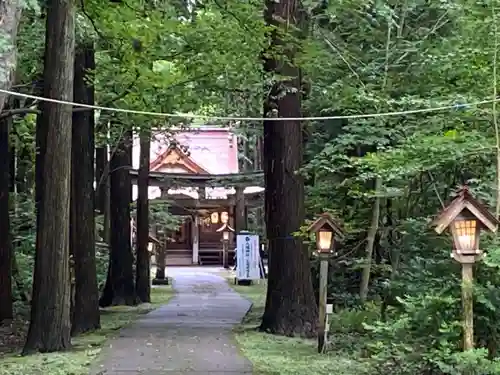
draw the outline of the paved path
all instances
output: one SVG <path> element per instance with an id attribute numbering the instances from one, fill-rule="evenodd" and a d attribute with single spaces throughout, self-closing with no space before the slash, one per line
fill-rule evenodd
<path id="1" fill-rule="evenodd" d="M 169 268 L 168 275 L 174 278 L 173 286 L 177 293 L 166 305 L 146 315 L 131 326 L 122 330 L 120 335 L 109 344 L 102 352 L 100 362 L 91 373 L 97 375 L 218 375 L 252 375 L 252 364 L 241 355 L 233 339 L 231 331 L 232 327 L 240 322 L 250 307 L 250 303 L 232 290 L 224 279 L 201 268 Z"/>

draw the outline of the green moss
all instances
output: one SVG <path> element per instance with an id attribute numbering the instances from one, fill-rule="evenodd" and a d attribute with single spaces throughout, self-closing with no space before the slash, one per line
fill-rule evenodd
<path id="1" fill-rule="evenodd" d="M 152 303 L 135 306 L 119 306 L 103 309 L 101 315 L 101 330 L 81 335 L 72 339 L 72 349 L 64 352 L 22 356 L 18 354 L 8 355 L 0 358 L 0 375 L 36 375 L 41 374 L 54 375 L 88 375 L 90 366 L 99 354 L 104 343 L 111 338 L 123 327 L 133 322 L 140 316 L 168 302 L 174 293 L 171 286 L 152 287 L 151 293 Z"/>

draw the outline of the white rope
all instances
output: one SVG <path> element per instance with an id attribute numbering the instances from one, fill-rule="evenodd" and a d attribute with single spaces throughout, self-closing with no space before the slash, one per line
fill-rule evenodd
<path id="1" fill-rule="evenodd" d="M 2 93 L 18 97 L 26 98 L 53 103 L 73 106 L 75 107 L 86 108 L 103 111 L 133 114 L 140 115 L 161 117 L 174 118 L 182 118 L 229 121 L 262 121 L 266 120 L 281 121 L 305 121 L 326 120 L 347 119 L 372 118 L 394 116 L 399 116 L 413 114 L 435 112 L 456 109 L 462 109 L 468 107 L 474 107 L 500 101 L 500 98 L 468 103 L 442 106 L 401 111 L 363 114 L 334 116 L 294 117 L 271 117 L 267 118 L 259 117 L 216 116 L 184 113 L 175 113 L 177 114 L 135 110 L 129 109 L 106 107 L 99 106 L 60 100 L 16 92 L 8 90 L 0 89 L 0 93 Z"/>

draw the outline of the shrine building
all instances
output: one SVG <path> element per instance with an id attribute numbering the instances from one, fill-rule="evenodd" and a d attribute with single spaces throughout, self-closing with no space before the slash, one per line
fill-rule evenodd
<path id="1" fill-rule="evenodd" d="M 247 230 L 247 214 L 249 209 L 263 206 L 263 171 L 240 172 L 238 157 L 238 138 L 231 128 L 212 127 L 204 126 L 187 130 L 171 131 L 173 135 L 166 136 L 159 132 L 153 135 L 151 143 L 151 157 L 148 193 L 150 208 L 161 202 L 165 202 L 170 213 L 181 221 L 178 227 L 165 233 L 159 228 L 152 235 L 160 240 L 166 265 L 176 266 L 187 265 L 222 265 L 222 234 L 216 231 L 226 222 L 237 232 Z M 133 168 L 130 172 L 133 186 L 133 201 L 137 199 L 137 180 L 140 150 L 138 138 L 134 138 L 133 151 Z M 235 244 L 235 236 L 231 234 L 229 260 L 233 259 Z"/>

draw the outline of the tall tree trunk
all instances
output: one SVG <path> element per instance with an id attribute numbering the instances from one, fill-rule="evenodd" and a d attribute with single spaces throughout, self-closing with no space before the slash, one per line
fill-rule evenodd
<path id="1" fill-rule="evenodd" d="M 17 152 L 15 146 L 12 142 L 9 142 L 9 192 L 14 193 L 16 192 L 16 172 L 17 156 Z M 10 135 L 10 130 L 9 133 Z"/>
<path id="2" fill-rule="evenodd" d="M 360 302 L 363 303 L 366 301 L 368 294 L 369 288 L 369 284 L 371 273 L 371 266 L 372 262 L 373 252 L 375 241 L 377 234 L 380 215 L 380 197 L 376 196 L 372 211 L 371 225 L 368 231 L 367 237 L 367 241 L 365 249 L 365 259 L 362 272 L 362 276 L 360 286 Z M 380 193 L 381 185 L 382 182 L 380 178 L 376 178 L 375 185 L 375 193 L 378 194 Z"/>
<path id="3" fill-rule="evenodd" d="M 33 294 L 30 325 L 24 350 L 24 354 L 35 351 L 46 352 L 64 350 L 70 346 L 70 283 L 69 260 L 69 224 L 72 120 L 72 106 L 44 102 L 42 106 L 41 123 L 46 130 L 46 148 L 43 152 L 43 185 L 41 189 L 40 211 L 38 216 L 35 267 L 33 282 Z M 50 0 L 47 9 L 45 62 L 44 69 L 44 97 L 72 102 L 73 96 L 74 51 L 75 45 L 74 24 L 75 12 L 72 0 Z"/>
<path id="4" fill-rule="evenodd" d="M 256 126 L 256 131 L 254 149 L 254 171 L 262 170 L 262 129 L 260 126 Z M 258 228 L 265 230 L 264 215 L 264 210 L 262 206 L 258 206 L 256 210 L 256 224 Z"/>
<path id="5" fill-rule="evenodd" d="M 4 320 L 13 318 L 12 273 L 12 256 L 10 230 L 9 205 L 9 193 L 11 181 L 11 162 L 9 146 L 9 136 L 11 117 L 0 121 L 0 323 Z"/>
<path id="6" fill-rule="evenodd" d="M 137 217 L 137 241 L 136 270 L 136 284 L 137 296 L 141 302 L 151 302 L 150 293 L 150 256 L 148 248 L 149 240 L 149 205 L 148 192 L 150 156 L 150 148 L 151 138 L 149 130 L 143 130 L 140 134 L 140 162 L 138 180 Z"/>
<path id="7" fill-rule="evenodd" d="M 96 183 L 96 193 L 95 195 L 96 207 L 100 214 L 103 215 L 103 224 L 102 237 L 104 242 L 110 245 L 110 238 L 109 234 L 110 230 L 110 185 L 108 151 L 108 145 L 104 144 L 96 148 L 96 175 L 95 179 Z M 101 132 L 107 132 L 108 125 L 101 127 Z"/>
<path id="8" fill-rule="evenodd" d="M 99 211 L 100 214 L 104 214 L 105 207 L 106 191 L 106 177 L 107 175 L 106 166 L 108 162 L 108 153 L 106 145 L 96 148 L 96 174 L 95 180 L 96 182 L 96 193 L 95 197 L 96 203 L 96 207 Z"/>
<path id="9" fill-rule="evenodd" d="M 38 227 L 40 223 L 40 215 L 43 209 L 42 204 L 43 196 L 43 192 L 45 184 L 44 168 L 45 160 L 45 156 L 47 149 L 48 122 L 43 118 L 44 102 L 42 102 L 37 106 L 42 113 L 36 117 L 36 128 L 35 145 L 36 149 L 35 164 L 35 198 L 36 222 Z"/>
<path id="10" fill-rule="evenodd" d="M 28 173 L 19 174 L 19 164 L 23 161 L 22 157 L 30 153 L 19 153 L 19 148 L 25 151 L 27 147 L 20 148 L 18 144 L 18 150 L 12 143 L 9 148 L 10 158 L 9 168 L 10 176 L 9 191 L 15 197 L 14 202 L 10 201 L 14 210 L 14 214 L 17 219 L 18 215 L 18 207 L 19 193 L 21 193 L 27 189 L 24 177 L 18 180 L 18 176 L 23 176 Z M 29 296 L 23 279 L 19 272 L 15 250 L 19 244 L 19 239 L 14 237 L 11 229 L 9 236 L 12 244 L 10 248 L 11 254 L 11 265 L 12 281 L 15 285 L 20 296 L 23 302 L 30 302 L 31 298 Z"/>
<path id="11" fill-rule="evenodd" d="M 0 16 L 2 21 L 0 24 L 0 33 L 3 39 L 2 51 L 0 53 L 0 89 L 7 90 L 11 88 L 17 61 L 16 54 L 16 42 L 19 24 L 24 3 L 20 0 L 5 0 L 0 3 Z M 0 92 L 0 112 L 2 112 L 8 95 Z"/>
<path id="12" fill-rule="evenodd" d="M 304 248 L 301 240 L 293 237 L 293 233 L 298 231 L 304 220 L 304 183 L 302 177 L 296 174 L 301 165 L 303 157 L 303 146 L 302 125 L 300 121 L 279 121 L 265 120 L 264 125 L 264 156 L 266 225 L 269 244 L 269 272 L 266 304 L 261 326 L 262 331 L 290 336 L 296 335 L 311 336 L 316 333 L 318 314 L 312 284 L 309 257 Z M 265 18 L 268 24 L 280 29 L 271 35 L 271 51 L 266 51 L 266 56 L 270 56 L 264 62 L 265 71 L 274 75 L 292 77 L 287 81 L 275 82 L 269 96 L 265 102 L 264 111 L 267 117 L 272 111 L 279 117 L 301 117 L 300 78 L 300 70 L 292 64 L 296 53 L 296 43 L 288 47 L 280 36 L 290 24 L 300 26 L 301 7 L 298 0 L 284 0 L 279 2 L 267 0 Z M 280 58 L 275 49 L 282 51 L 284 46 L 286 57 Z"/>
<path id="13" fill-rule="evenodd" d="M 110 197 L 111 225 L 110 240 L 111 244 L 110 261 L 106 283 L 100 301 L 100 306 L 121 305 L 133 305 L 137 303 L 134 283 L 133 270 L 134 259 L 131 244 L 130 206 L 132 194 L 132 188 L 130 176 L 127 167 L 131 167 L 132 131 L 126 131 L 110 161 L 110 170 L 111 190 Z"/>
<path id="14" fill-rule="evenodd" d="M 16 192 L 19 194 L 28 193 L 33 187 L 33 178 L 30 174 L 30 168 L 32 161 L 32 157 L 30 151 L 30 146 L 20 144 L 17 149 L 16 166 L 15 180 L 16 186 Z"/>
<path id="15" fill-rule="evenodd" d="M 106 173 L 103 182 L 104 186 L 103 190 L 104 194 L 103 220 L 103 241 L 108 245 L 109 249 L 111 245 L 111 238 L 110 234 L 111 228 L 111 211 L 110 200 L 111 188 L 110 177 L 109 173 Z M 109 159 L 106 164 L 106 168 L 109 168 Z M 106 149 L 107 152 L 107 146 Z"/>
<path id="16" fill-rule="evenodd" d="M 73 117 L 72 142 L 72 183 L 71 206 L 70 241 L 71 251 L 74 261 L 75 286 L 74 303 L 72 314 L 72 335 L 94 330 L 100 328 L 99 296 L 95 252 L 95 226 L 94 203 L 94 114 L 92 110 L 83 112 L 74 112 Z M 75 57 L 74 99 L 78 103 L 94 104 L 94 88 L 92 82 L 87 76 L 87 72 L 95 70 L 94 49 L 93 43 L 79 47 Z"/>

